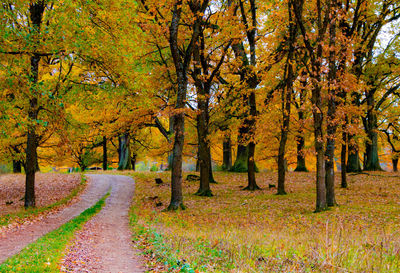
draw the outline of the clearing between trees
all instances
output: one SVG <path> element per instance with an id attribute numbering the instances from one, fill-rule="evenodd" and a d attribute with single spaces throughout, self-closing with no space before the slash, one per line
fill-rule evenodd
<path id="1" fill-rule="evenodd" d="M 215 180 L 219 183 L 211 185 L 215 196 L 207 199 L 194 195 L 198 188 L 198 182 L 184 182 L 184 205 L 188 208 L 174 213 L 162 211 L 169 202 L 169 173 L 132 173 L 136 180 L 135 208 L 131 215 L 138 219 L 136 230 L 138 244 L 143 246 L 156 273 L 158 267 L 165 263 L 167 268 L 190 268 L 204 272 L 400 272 L 400 233 L 400 174 L 377 172 L 349 176 L 349 189 L 336 188 L 338 206 L 323 213 L 313 213 L 315 200 L 314 173 L 287 173 L 287 195 L 276 195 L 276 188 L 269 188 L 269 184 L 275 184 L 277 173 L 257 173 L 257 179 L 262 190 L 253 192 L 243 191 L 241 187 L 246 186 L 246 174 L 215 172 Z M 165 183 L 158 185 L 154 182 L 155 177 L 161 177 Z"/>

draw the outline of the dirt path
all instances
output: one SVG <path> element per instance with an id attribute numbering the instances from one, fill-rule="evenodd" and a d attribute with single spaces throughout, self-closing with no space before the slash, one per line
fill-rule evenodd
<path id="1" fill-rule="evenodd" d="M 49 214 L 39 221 L 29 225 L 23 225 L 17 228 L 6 231 L 0 234 L 0 264 L 10 257 L 16 254 L 29 244 L 35 241 L 42 236 L 55 229 L 77 216 L 86 209 L 94 205 L 100 198 L 106 194 L 110 187 L 110 181 L 106 180 L 92 181 L 89 178 L 87 190 L 80 196 L 78 201 L 74 203 L 70 206 L 58 212 Z"/>
<path id="2" fill-rule="evenodd" d="M 141 266 L 131 242 L 131 236 L 128 213 L 134 192 L 134 179 L 124 176 L 94 175 L 88 175 L 95 181 L 106 183 L 107 180 L 111 185 L 112 189 L 111 194 L 106 201 L 106 205 L 101 212 L 92 218 L 76 236 L 75 240 L 70 247 L 64 260 L 63 267 L 64 272 L 113 272 L 133 273 L 146 271 Z"/>

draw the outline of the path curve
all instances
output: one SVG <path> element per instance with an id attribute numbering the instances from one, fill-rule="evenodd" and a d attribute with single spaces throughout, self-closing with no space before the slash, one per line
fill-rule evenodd
<path id="1" fill-rule="evenodd" d="M 89 178 L 88 185 L 83 194 L 78 197 L 78 201 L 58 212 L 49 214 L 39 221 L 35 222 L 31 225 L 23 225 L 18 229 L 13 229 L 0 234 L 0 264 L 10 257 L 18 253 L 29 244 L 32 243 L 44 235 L 56 229 L 65 223 L 82 213 L 83 211 L 92 206 L 107 193 L 110 188 L 111 184 L 109 180 L 92 181 Z"/>
<path id="2" fill-rule="evenodd" d="M 98 175 L 88 175 L 92 180 L 104 183 L 108 180 L 112 186 L 111 195 L 107 198 L 105 207 L 99 213 L 86 223 L 83 229 L 76 234 L 76 238 L 70 247 L 63 264 L 64 272 L 113 272 L 133 273 L 146 272 L 138 260 L 137 251 L 134 250 L 131 238 L 131 230 L 129 224 L 129 210 L 134 193 L 134 180 L 126 176 Z"/>

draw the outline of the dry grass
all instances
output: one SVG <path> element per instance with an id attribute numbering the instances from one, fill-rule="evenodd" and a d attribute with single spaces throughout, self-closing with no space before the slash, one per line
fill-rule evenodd
<path id="1" fill-rule="evenodd" d="M 196 182 L 184 182 L 184 200 L 187 210 L 175 212 L 163 212 L 169 201 L 169 173 L 135 173 L 136 183 L 136 213 L 141 224 L 162 234 L 165 252 L 155 254 L 174 257 L 179 260 L 190 264 L 199 271 L 210 272 L 400 272 L 400 176 L 389 173 L 374 173 L 349 176 L 349 189 L 336 189 L 337 201 L 340 206 L 319 214 L 313 213 L 315 198 L 314 173 L 289 173 L 287 179 L 287 190 L 289 194 L 285 196 L 274 195 L 275 189 L 268 190 L 268 183 L 274 184 L 277 178 L 275 173 L 261 173 L 257 175 L 258 184 L 265 190 L 254 192 L 241 191 L 241 186 L 246 185 L 246 174 L 216 173 L 215 178 L 219 183 L 211 186 L 215 197 L 208 198 L 194 196 L 198 186 Z M 154 177 L 161 177 L 166 183 L 160 186 L 154 183 Z M 161 202 L 164 206 L 156 207 Z"/>
<path id="2" fill-rule="evenodd" d="M 68 196 L 81 182 L 81 177 L 78 173 L 73 175 L 67 174 L 54 174 L 48 173 L 44 174 L 38 173 L 36 176 L 36 206 L 39 208 L 48 206 L 61 200 Z M 0 176 L 0 217 L 9 214 L 15 213 L 23 209 L 24 204 L 25 180 L 25 175 L 21 174 L 6 174 Z"/>

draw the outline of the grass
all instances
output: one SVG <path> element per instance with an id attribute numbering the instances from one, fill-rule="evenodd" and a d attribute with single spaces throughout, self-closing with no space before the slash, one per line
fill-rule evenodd
<path id="1" fill-rule="evenodd" d="M 11 223 L 17 221 L 19 222 L 29 218 L 31 218 L 43 213 L 47 212 L 66 204 L 79 194 L 85 189 L 87 183 L 84 175 L 81 175 L 81 181 L 78 187 L 74 188 L 69 195 L 58 201 L 50 205 L 43 207 L 39 207 L 24 209 L 24 208 L 16 212 L 10 213 L 0 217 L 0 227 L 9 225 Z"/>
<path id="2" fill-rule="evenodd" d="M 135 239 L 149 257 L 150 266 L 164 263 L 164 271 L 181 272 L 239 272 L 400 272 L 400 176 L 389 173 L 372 173 L 365 175 L 349 176 L 349 189 L 336 188 L 337 202 L 341 205 L 321 213 L 313 213 L 315 204 L 314 173 L 289 173 L 287 179 L 287 196 L 275 196 L 275 189 L 268 189 L 268 184 L 274 184 L 277 179 L 275 173 L 257 173 L 257 181 L 264 190 L 253 192 L 242 191 L 241 186 L 246 186 L 246 174 L 216 173 L 215 178 L 219 183 L 212 186 L 214 197 L 209 198 L 199 197 L 194 195 L 198 188 L 198 182 L 184 182 L 184 202 L 187 207 L 186 211 L 168 212 L 162 210 L 169 204 L 169 173 L 132 173 L 136 181 L 135 206 L 131 209 L 132 224 L 135 234 Z M 161 177 L 166 183 L 158 187 L 154 181 L 154 177 Z M 161 203 L 160 207 L 155 205 Z"/>
<path id="3" fill-rule="evenodd" d="M 68 242 L 73 238 L 74 234 L 77 230 L 80 230 L 87 221 L 101 210 L 105 203 L 106 198 L 110 195 L 107 193 L 103 198 L 98 201 L 95 205 L 81 213 L 80 215 L 53 231 L 40 238 L 35 242 L 29 245 L 18 254 L 8 259 L 2 264 L 0 266 L 0 272 L 24 272 L 28 273 L 39 272 L 60 272 L 60 262 L 64 254 Z"/>

